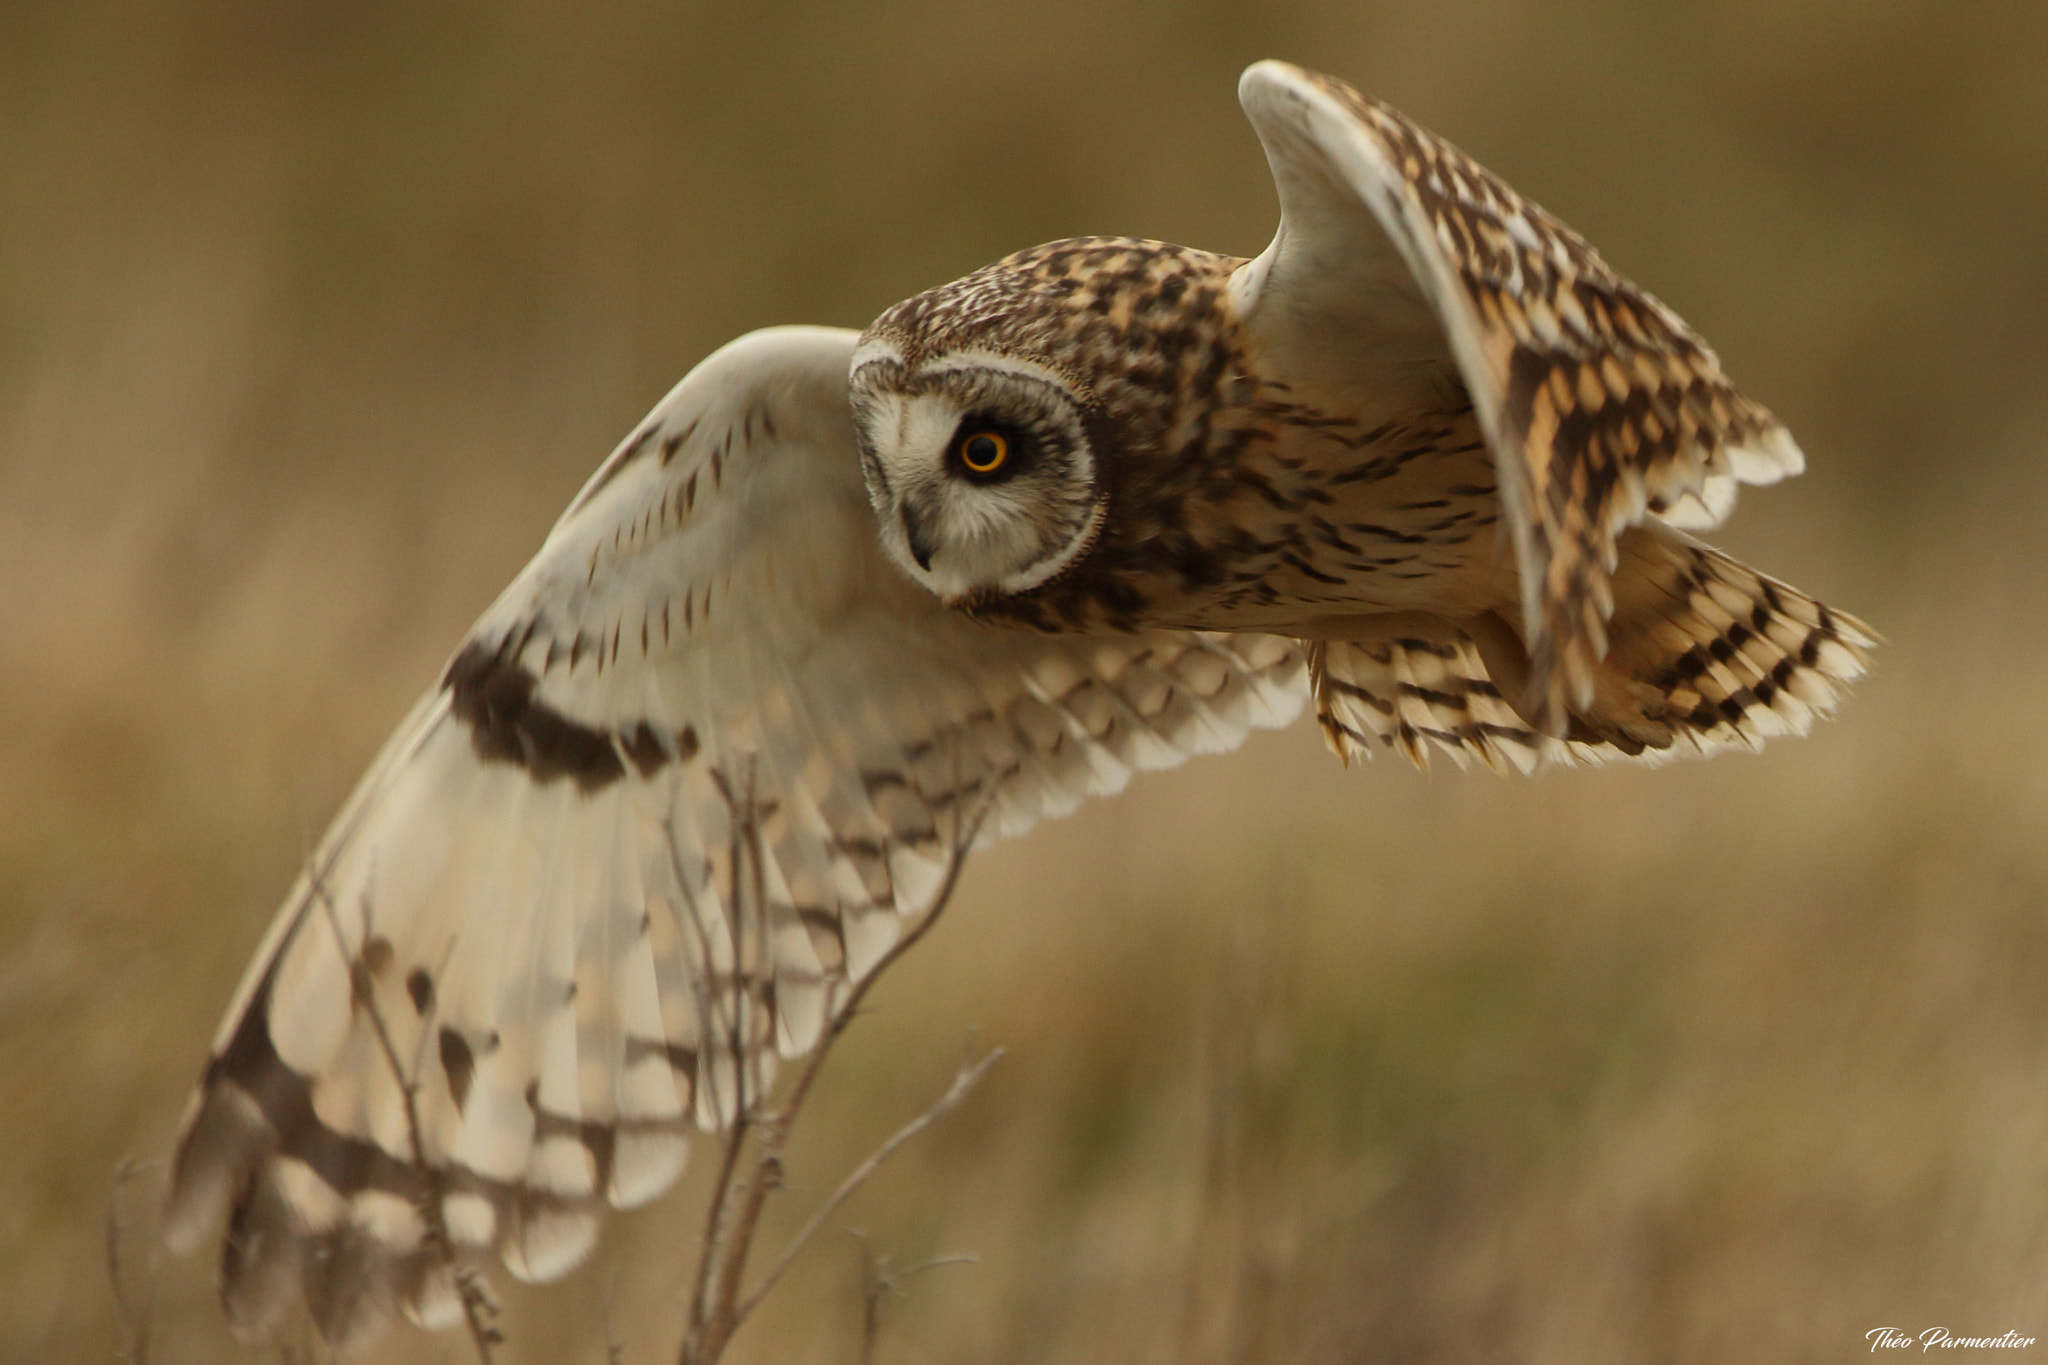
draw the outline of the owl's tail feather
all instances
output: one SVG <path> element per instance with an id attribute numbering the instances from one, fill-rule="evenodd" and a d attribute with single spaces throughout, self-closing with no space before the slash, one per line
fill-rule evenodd
<path id="1" fill-rule="evenodd" d="M 1849 682 L 1862 674 L 1877 637 L 1869 627 L 1670 528 L 1650 524 L 1624 534 L 1612 579 L 1614 610 L 1608 622 L 1609 650 L 1595 669 L 1589 696 L 1572 702 L 1565 734 L 1550 734 L 1534 721 L 1529 657 L 1515 628 L 1496 612 L 1454 619 L 1415 612 L 1378 617 L 1352 638 L 1310 642 L 1308 655 L 1319 720 L 1330 746 L 1344 759 L 1395 748 L 1426 769 L 1432 747 L 1464 766 L 1474 759 L 1497 771 L 1530 771 L 1546 762 L 1594 763 L 1627 760 L 1655 763 L 1733 746 L 1754 747 L 1781 734 L 1802 734 L 1837 705 Z"/>

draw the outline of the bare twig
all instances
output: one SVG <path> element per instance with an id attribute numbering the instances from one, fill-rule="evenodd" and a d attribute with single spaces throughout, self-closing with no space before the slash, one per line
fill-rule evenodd
<path id="1" fill-rule="evenodd" d="M 727 1214 L 729 1203 L 738 1192 L 735 1174 L 739 1167 L 751 1127 L 747 1116 L 736 1116 L 726 1132 L 720 1164 L 706 1214 L 706 1225 L 691 1300 L 691 1324 L 693 1330 L 708 1319 L 713 1311 L 712 1298 L 715 1278 L 723 1263 L 728 1242 Z"/>
<path id="2" fill-rule="evenodd" d="M 708 1200 L 698 1262 L 689 1301 L 692 1331 L 708 1312 L 711 1281 L 725 1238 L 727 1205 L 733 1191 L 733 1177 L 743 1153 L 748 1130 L 743 1115 L 735 1114 L 722 1143 L 720 1164 Z M 694 935 L 699 960 L 709 975 L 715 957 L 703 924 L 701 908 L 692 890 L 694 875 L 685 865 L 672 827 L 666 831 L 671 874 L 683 903 L 682 924 Z M 708 1039 L 718 1036 L 714 991 L 693 992 L 697 1038 Z M 715 1073 L 707 1081 L 704 1060 L 700 1054 L 697 1085 L 711 1084 L 710 1102 L 714 1123 L 719 1116 Z M 721 772 L 713 770 L 714 778 L 730 803 L 730 792 Z M 693 1089 L 691 1106 L 698 1106 L 699 1096 Z M 730 889 L 737 889 L 736 872 Z M 739 819 L 738 807 L 734 807 L 735 822 Z"/>
<path id="3" fill-rule="evenodd" d="M 455 1287 L 468 1332 L 482 1365 L 491 1365 L 494 1345 L 504 1340 L 494 1322 L 496 1310 L 480 1274 L 459 1263 L 445 1220 L 445 1183 L 442 1172 L 428 1161 L 418 1109 L 418 1084 L 401 1061 L 377 999 L 367 950 L 371 939 L 371 907 L 366 896 L 363 908 L 362 945 L 351 951 L 332 898 L 319 872 L 309 868 L 309 890 L 322 910 L 344 960 L 349 964 L 352 1002 L 368 1016 L 379 1051 L 400 1091 L 412 1168 L 422 1183 L 416 1206 L 426 1228 L 426 1244 L 448 1272 Z M 423 1021 L 422 1036 L 432 1033 L 430 1012 Z"/>
<path id="4" fill-rule="evenodd" d="M 742 970 L 743 924 L 736 919 L 731 924 L 734 955 L 735 1089 L 739 1103 L 731 1122 L 696 1274 L 689 1319 L 679 1357 L 681 1365 L 713 1365 L 731 1338 L 817 1227 L 808 1224 L 756 1292 L 743 1298 L 741 1290 L 754 1239 L 768 1195 L 781 1185 L 785 1142 L 834 1043 L 858 1013 L 868 991 L 893 963 L 915 946 L 936 923 L 956 890 L 965 859 L 989 807 L 992 791 L 983 791 L 972 817 L 957 824 L 944 876 L 924 911 L 829 1013 L 821 1033 L 778 1108 L 771 1113 L 758 1112 L 759 1099 L 748 1101 L 745 1091 L 747 978 Z M 744 890 L 756 915 L 765 912 L 764 862 L 750 776 L 743 801 L 736 798 L 728 781 L 718 781 L 735 821 L 730 878 L 735 915 L 741 893 L 743 866 L 752 869 Z M 966 1069 L 931 1111 L 895 1137 L 854 1173 L 812 1223 L 818 1225 L 895 1149 L 959 1102 L 999 1055 L 997 1051 Z M 750 1166 L 744 1159 L 744 1148 L 750 1136 L 755 1144 Z"/>
<path id="5" fill-rule="evenodd" d="M 604 1283 L 604 1290 L 600 1306 L 600 1315 L 605 1344 L 605 1356 L 607 1365 L 625 1365 L 625 1347 L 616 1330 L 615 1317 L 615 1303 L 617 1275 L 615 1270 L 607 1273 Z"/>
<path id="6" fill-rule="evenodd" d="M 905 1281 L 933 1269 L 953 1265 L 978 1263 L 978 1256 L 962 1253 L 937 1257 L 901 1271 L 893 1269 L 886 1253 L 877 1252 L 868 1238 L 858 1231 L 849 1228 L 848 1232 L 860 1242 L 863 1256 L 863 1321 L 859 1365 L 872 1365 L 875 1349 L 879 1340 L 882 1307 L 891 1295 L 898 1292 Z"/>
<path id="7" fill-rule="evenodd" d="M 690 1337 L 706 1330 L 718 1318 L 722 1273 L 732 1251 L 730 1239 L 733 1201 L 744 1193 L 738 1174 L 755 1117 L 746 1086 L 747 1059 L 747 907 L 762 911 L 759 808 L 754 798 L 753 764 L 749 762 L 741 795 L 722 768 L 710 774 L 727 806 L 730 821 L 727 884 L 722 906 L 732 958 L 730 1009 L 717 988 L 716 958 L 670 829 L 670 858 L 679 888 L 689 901 L 687 921 L 695 934 L 708 988 L 698 993 L 699 1038 L 722 1038 L 734 1065 L 731 1113 L 723 1113 L 715 1054 L 699 1055 L 698 1086 L 708 1086 L 713 1119 L 725 1121 L 726 1135 L 706 1214 L 706 1224 L 691 1298 Z M 755 876 L 745 874 L 751 860 Z"/>
<path id="8" fill-rule="evenodd" d="M 898 1130 L 847 1176 L 829 1198 L 815 1212 L 792 1239 L 757 1288 L 739 1305 L 742 1318 L 770 1291 L 800 1253 L 844 1202 L 881 1167 L 900 1147 L 953 1110 L 973 1090 L 990 1068 L 1006 1054 L 998 1047 L 974 1062 L 963 1062 L 946 1092 L 920 1115 Z"/>
<path id="9" fill-rule="evenodd" d="M 117 1165 L 108 1200 L 105 1240 L 107 1272 L 114 1299 L 116 1322 L 121 1338 L 117 1350 L 118 1358 L 128 1365 L 146 1365 L 150 1352 L 155 1282 L 155 1258 L 153 1254 L 144 1274 L 143 1299 L 139 1305 L 130 1298 L 122 1252 L 125 1228 L 122 1213 L 122 1196 L 129 1182 L 145 1168 L 147 1164 L 125 1156 Z"/>

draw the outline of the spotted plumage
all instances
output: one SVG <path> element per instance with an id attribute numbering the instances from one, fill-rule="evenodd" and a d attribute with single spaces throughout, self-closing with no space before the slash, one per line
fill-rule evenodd
<path id="1" fill-rule="evenodd" d="M 961 841 L 1007 836 L 1155 769 L 1289 721 L 1307 700 L 1340 756 L 1393 751 L 1527 771 L 1547 761 L 1653 760 L 1803 731 L 1864 667 L 1865 626 L 1689 537 L 1727 514 L 1737 488 L 1799 471 L 1798 447 L 1673 313 L 1614 273 L 1581 239 L 1449 146 L 1335 80 L 1261 62 L 1239 88 L 1281 192 L 1280 232 L 1255 260 L 1124 238 L 1080 238 L 1027 250 L 887 310 L 863 333 L 788 327 L 746 336 L 701 363 L 607 459 L 379 758 L 308 863 L 229 1009 L 180 1137 L 169 1217 L 174 1241 L 193 1243 L 227 1210 L 222 1289 L 237 1327 L 260 1334 L 300 1299 L 330 1341 L 360 1343 L 398 1311 L 435 1326 L 461 1317 L 466 1275 L 495 1259 L 526 1279 L 559 1275 L 588 1252 L 602 1207 L 641 1204 L 675 1180 L 691 1130 L 730 1124 L 926 906 Z"/>

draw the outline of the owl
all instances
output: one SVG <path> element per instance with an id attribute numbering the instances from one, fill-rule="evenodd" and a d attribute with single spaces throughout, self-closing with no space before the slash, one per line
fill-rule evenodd
<path id="1" fill-rule="evenodd" d="M 1866 666 L 1866 626 L 1692 538 L 1728 514 L 1737 489 L 1800 472 L 1800 449 L 1675 313 L 1615 273 L 1583 239 L 1447 144 L 1336 80 L 1270 61 L 1247 70 L 1238 93 L 1270 161 L 1282 212 L 1272 245 L 1250 261 L 1150 241 L 1084 237 L 1030 249 L 886 310 L 864 333 L 798 326 L 751 333 L 703 360 L 605 461 L 377 759 L 307 863 L 230 1005 L 179 1136 L 166 1223 L 174 1245 L 200 1242 L 226 1213 L 222 1290 L 234 1326 L 259 1335 L 298 1299 L 333 1343 L 361 1343 L 398 1312 L 433 1327 L 461 1318 L 453 1261 L 545 1281 L 588 1254 L 605 1208 L 643 1204 L 676 1180 L 692 1132 L 725 1126 L 781 1059 L 797 1056 L 932 897 L 957 848 L 1002 837 L 1310 707 L 1342 758 L 1389 750 L 1506 770 L 1700 753 L 1805 730 Z"/>

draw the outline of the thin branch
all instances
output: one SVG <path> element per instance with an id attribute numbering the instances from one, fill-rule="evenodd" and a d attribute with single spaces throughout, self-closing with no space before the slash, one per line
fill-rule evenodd
<path id="1" fill-rule="evenodd" d="M 828 1021 L 825 1032 L 799 1072 L 778 1117 L 793 1120 L 824 1061 L 829 1047 L 853 1020 L 867 991 L 897 960 L 912 949 L 934 926 L 951 900 L 964 869 L 966 854 L 972 845 L 987 812 L 986 801 L 952 851 L 945 875 L 926 913 L 888 949 L 869 972 L 853 984 L 851 991 Z"/>
<path id="2" fill-rule="evenodd" d="M 966 857 L 992 804 L 993 790 L 988 789 L 965 825 L 957 824 L 944 875 L 922 915 L 890 946 L 831 1013 L 779 1108 L 767 1116 L 755 1112 L 753 1100 L 735 1114 L 704 1246 L 701 1251 L 689 1322 L 679 1357 L 681 1365 L 709 1365 L 720 1358 L 727 1343 L 762 1297 L 768 1285 L 742 1300 L 740 1293 L 757 1228 L 769 1193 L 781 1185 L 783 1145 L 834 1043 L 858 1013 L 867 992 L 895 961 L 913 948 L 936 924 L 958 885 Z M 753 805 L 751 780 L 744 810 L 740 809 L 726 780 L 718 783 L 749 846 L 755 875 L 747 889 L 758 895 L 756 910 L 765 911 L 765 867 L 760 846 L 759 810 Z M 999 1054 L 991 1054 L 975 1067 L 972 1081 L 954 1083 L 961 1095 L 942 1098 L 937 1109 L 871 1159 L 872 1166 L 962 1097 Z M 753 1167 L 743 1176 L 735 1173 L 750 1130 L 755 1142 Z M 744 974 L 736 970 L 736 1009 L 743 1019 L 746 1005 Z M 741 855 L 736 837 L 731 882 L 738 898 Z M 769 1279 L 778 1278 L 798 1247 L 786 1252 Z M 833 1208 L 867 1176 L 860 1176 L 834 1197 Z M 743 1071 L 747 1063 L 743 1051 L 734 1062 Z M 735 969 L 741 941 L 735 932 Z M 740 1201 L 736 1210 L 728 1202 L 736 1195 Z M 814 1227 L 800 1235 L 806 1240 L 815 1233 Z"/>
<path id="3" fill-rule="evenodd" d="M 147 1365 L 150 1350 L 155 1282 L 153 1254 L 144 1281 L 144 1298 L 139 1307 L 129 1296 L 121 1251 L 124 1231 L 121 1202 L 125 1187 L 147 1164 L 125 1156 L 116 1167 L 113 1186 L 109 1193 L 105 1234 L 105 1252 L 108 1276 L 114 1299 L 116 1322 L 121 1338 L 117 1351 L 118 1358 L 128 1365 Z"/>
<path id="4" fill-rule="evenodd" d="M 309 868 L 309 890 L 320 906 L 349 971 L 352 1001 L 366 1011 L 379 1051 L 400 1091 L 410 1154 L 410 1164 L 423 1186 L 415 1204 L 425 1225 L 428 1244 L 453 1281 L 469 1335 L 483 1365 L 492 1365 L 492 1347 L 504 1338 L 490 1319 L 496 1310 L 478 1274 L 459 1264 L 445 1218 L 445 1183 L 440 1170 L 428 1162 L 418 1108 L 418 1083 L 405 1070 L 378 1001 L 366 951 L 371 938 L 371 906 L 366 893 L 362 914 L 363 948 L 350 952 L 334 902 L 321 875 Z M 432 1013 L 424 1017 L 423 1032 L 431 1032 Z"/>
<path id="5" fill-rule="evenodd" d="M 705 1232 L 691 1299 L 691 1321 L 693 1333 L 708 1318 L 712 1310 L 713 1281 L 723 1262 L 723 1254 L 727 1246 L 727 1207 L 739 1188 L 735 1177 L 751 1128 L 750 1119 L 738 1116 L 728 1128 L 720 1165 L 707 1212 Z"/>
<path id="6" fill-rule="evenodd" d="M 868 1238 L 857 1230 L 847 1229 L 861 1244 L 863 1263 L 863 1315 L 859 1365 L 871 1365 L 879 1339 L 882 1307 L 890 1295 L 898 1292 L 905 1281 L 933 1269 L 960 1264 L 978 1264 L 979 1258 L 969 1252 L 936 1257 L 902 1271 L 893 1270 L 886 1254 L 877 1252 Z"/>
<path id="7" fill-rule="evenodd" d="M 740 1304 L 737 1315 L 743 1320 L 779 1280 L 800 1253 L 831 1217 L 899 1148 L 957 1107 L 1005 1052 L 997 1047 L 975 1062 L 963 1063 L 948 1089 L 926 1111 L 899 1129 L 848 1175 L 791 1240 L 755 1291 Z"/>
<path id="8" fill-rule="evenodd" d="M 617 1271 L 612 1269 L 605 1277 L 603 1294 L 600 1306 L 600 1314 L 605 1340 L 605 1354 L 607 1365 L 625 1365 L 625 1347 L 616 1330 L 614 1309 L 617 1283 Z"/>
<path id="9" fill-rule="evenodd" d="M 760 808 L 755 798 L 754 765 L 750 760 L 741 796 L 723 770 L 714 768 L 710 775 L 726 804 L 730 822 L 727 887 L 723 905 L 730 948 L 732 990 L 729 1010 L 722 1008 L 716 989 L 716 957 L 693 902 L 690 915 L 709 989 L 699 993 L 699 1038 L 716 1038 L 712 1025 L 721 1014 L 726 1047 L 734 1063 L 732 1114 L 723 1116 L 715 1054 L 707 1052 L 699 1056 L 698 1085 L 708 1085 L 713 1118 L 726 1120 L 726 1136 L 707 1211 L 705 1232 L 692 1294 L 688 1340 L 700 1339 L 718 1314 L 727 1264 L 733 1254 L 745 1260 L 745 1240 L 735 1250 L 729 1236 L 731 1203 L 744 1192 L 737 1174 L 755 1119 L 756 1100 L 748 1090 L 747 1026 L 750 1001 L 746 993 L 747 911 L 750 906 L 758 912 L 765 903 L 765 875 L 760 848 Z M 690 899 L 672 826 L 667 833 L 671 864 L 686 898 Z M 754 875 L 745 876 L 750 861 Z"/>
<path id="10" fill-rule="evenodd" d="M 726 1321 L 725 1334 L 729 1338 L 760 1299 L 758 1293 L 741 1304 L 738 1297 L 750 1242 L 769 1191 L 779 1181 L 784 1143 L 832 1046 L 856 1016 L 869 988 L 898 960 L 928 934 L 951 899 L 981 817 L 978 813 L 971 830 L 952 850 L 946 874 L 926 913 L 890 947 L 832 1014 L 824 1034 L 807 1060 L 779 1111 L 764 1121 L 758 1151 L 755 1178 L 749 1182 L 740 1224 L 744 1234 L 737 1259 L 729 1263 L 719 1307 Z"/>
<path id="11" fill-rule="evenodd" d="M 710 1283 L 724 1245 L 727 1204 L 733 1193 L 734 1178 L 749 1130 L 741 1115 L 735 1115 L 725 1132 L 720 1163 L 707 1204 L 705 1227 L 690 1297 L 690 1333 L 697 1332 L 709 1310 Z M 693 875 L 685 866 L 672 824 L 664 827 L 670 870 L 681 902 L 683 927 L 693 936 L 699 962 L 704 963 L 707 976 L 712 975 L 713 949 L 703 922 L 703 911 L 692 889 Z M 691 1108 L 698 1108 L 703 1087 L 710 1085 L 709 1104 L 713 1120 L 717 1122 L 719 1105 L 715 1072 L 706 1052 L 700 1050 L 692 1081 Z M 709 990 L 691 992 L 698 1040 L 717 1038 L 717 1004 Z M 722 772 L 714 768 L 711 775 L 731 807 L 731 793 Z M 732 808 L 735 821 L 740 817 L 737 808 Z M 728 892 L 738 886 L 735 876 Z"/>

